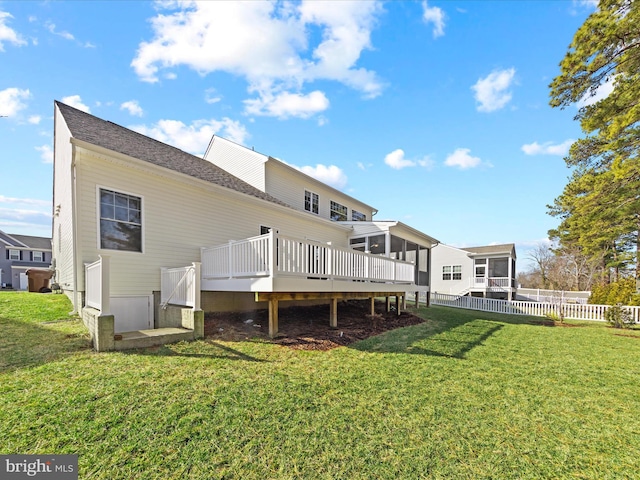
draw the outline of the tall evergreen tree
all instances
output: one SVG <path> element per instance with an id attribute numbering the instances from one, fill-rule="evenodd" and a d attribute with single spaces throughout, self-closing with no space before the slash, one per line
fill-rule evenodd
<path id="1" fill-rule="evenodd" d="M 586 136 L 573 144 L 565 160 L 568 167 L 574 168 L 573 175 L 562 193 L 549 208 L 550 214 L 561 218 L 561 226 L 551 232 L 561 242 L 580 246 L 583 252 L 594 257 L 601 255 L 607 266 L 617 271 L 632 263 L 640 245 L 640 0 L 600 0 L 597 11 L 591 14 L 576 33 L 567 53 L 560 65 L 561 73 L 551 83 L 551 106 L 563 108 L 576 104 L 580 106 L 576 118 Z M 609 94 L 599 99 L 606 88 L 612 89 Z"/>

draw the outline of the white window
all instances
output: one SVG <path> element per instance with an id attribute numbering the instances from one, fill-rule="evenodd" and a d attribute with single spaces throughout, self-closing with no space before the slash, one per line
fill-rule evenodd
<path id="1" fill-rule="evenodd" d="M 305 190 L 305 210 L 312 213 L 319 214 L 319 199 L 318 194 Z"/>
<path id="2" fill-rule="evenodd" d="M 20 252 L 19 250 L 11 249 L 9 251 L 9 260 L 20 260 Z"/>
<path id="3" fill-rule="evenodd" d="M 462 266 L 460 265 L 455 265 L 452 267 L 453 271 L 452 276 L 453 274 L 453 280 L 461 280 L 462 278 Z"/>
<path id="4" fill-rule="evenodd" d="M 44 253 L 42 252 L 34 251 L 33 254 L 33 261 L 36 262 L 44 262 Z"/>
<path id="5" fill-rule="evenodd" d="M 462 280 L 462 265 L 452 265 L 454 266 L 448 265 L 450 266 L 442 266 L 443 270 L 442 277 L 443 280 Z"/>
<path id="6" fill-rule="evenodd" d="M 105 189 L 100 189 L 100 248 L 105 249 L 142 252 L 142 199 L 138 197 Z"/>
<path id="7" fill-rule="evenodd" d="M 352 210 L 352 221 L 366 221 L 366 216 L 365 214 L 355 210 Z"/>
<path id="8" fill-rule="evenodd" d="M 331 200 L 330 205 L 330 216 L 331 220 L 338 221 L 347 221 L 347 207 Z"/>

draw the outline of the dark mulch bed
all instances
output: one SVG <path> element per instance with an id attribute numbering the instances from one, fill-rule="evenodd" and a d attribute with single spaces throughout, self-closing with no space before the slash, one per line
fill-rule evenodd
<path id="1" fill-rule="evenodd" d="M 281 302 L 279 317 L 279 334 L 273 339 L 268 338 L 268 310 L 259 310 L 248 313 L 206 313 L 205 318 L 205 337 L 227 341 L 239 341 L 255 338 L 259 338 L 294 349 L 317 350 L 326 350 L 347 345 L 392 329 L 423 323 L 423 319 L 405 311 L 398 315 L 396 311 L 386 312 L 384 303 L 376 303 L 374 317 L 370 315 L 370 301 L 353 300 L 338 303 L 338 328 L 329 327 L 329 305 L 286 308 Z"/>

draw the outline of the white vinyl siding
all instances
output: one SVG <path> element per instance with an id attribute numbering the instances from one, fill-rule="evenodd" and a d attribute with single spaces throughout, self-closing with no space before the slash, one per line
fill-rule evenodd
<path id="1" fill-rule="evenodd" d="M 53 203 L 55 213 L 53 219 L 53 231 L 57 232 L 53 237 L 52 251 L 55 262 L 56 278 L 57 282 L 67 293 L 74 288 L 73 226 L 72 205 L 72 191 L 73 187 L 72 174 L 72 145 L 70 141 L 70 132 L 56 106 L 55 121 L 55 155 L 54 194 Z"/>
<path id="2" fill-rule="evenodd" d="M 206 155 L 205 159 L 216 165 L 260 190 L 265 192 L 265 163 L 269 157 L 234 143 L 221 137 L 215 137 Z"/>
<path id="3" fill-rule="evenodd" d="M 140 168 L 132 162 L 127 168 L 120 163 L 97 159 L 92 155 L 79 153 L 77 163 L 79 240 L 80 263 L 96 261 L 100 252 L 97 247 L 96 187 L 102 185 L 121 192 L 134 192 L 144 199 L 144 254 L 134 256 L 129 252 L 110 251 L 112 295 L 143 295 L 160 289 L 160 267 L 179 267 L 200 260 L 200 248 L 226 243 L 231 239 L 241 239 L 255 236 L 262 224 L 272 226 L 284 235 L 320 239 L 345 248 L 348 244 L 348 231 L 304 213 L 300 213 L 224 189 L 169 172 L 162 173 L 154 168 Z M 84 273 L 81 266 L 79 276 L 80 289 L 84 290 Z"/>

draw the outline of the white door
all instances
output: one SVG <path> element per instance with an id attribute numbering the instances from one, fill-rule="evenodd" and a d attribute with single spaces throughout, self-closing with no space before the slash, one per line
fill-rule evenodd
<path id="1" fill-rule="evenodd" d="M 20 273 L 20 282 L 19 289 L 22 290 L 28 290 L 28 275 L 27 277 L 26 273 Z"/>
<path id="2" fill-rule="evenodd" d="M 115 333 L 119 333 L 137 330 L 153 329 L 153 295 L 148 296 L 111 296 L 110 303 L 111 312 L 114 316 L 114 325 Z"/>

